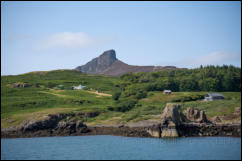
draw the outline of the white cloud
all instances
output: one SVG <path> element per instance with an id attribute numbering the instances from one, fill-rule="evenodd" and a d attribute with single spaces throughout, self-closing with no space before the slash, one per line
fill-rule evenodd
<path id="1" fill-rule="evenodd" d="M 90 47 L 96 43 L 96 41 L 86 34 L 82 32 L 64 32 L 60 33 L 57 33 L 49 36 L 43 39 L 42 41 L 38 42 L 34 48 L 36 50 L 46 50 L 60 48 L 64 47 L 66 48 L 73 49 Z"/>

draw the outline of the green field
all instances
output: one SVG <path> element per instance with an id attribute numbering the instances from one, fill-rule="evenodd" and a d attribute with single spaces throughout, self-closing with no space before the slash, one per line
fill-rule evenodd
<path id="1" fill-rule="evenodd" d="M 160 115 L 168 102 L 176 102 L 182 104 L 184 109 L 191 107 L 195 107 L 199 109 L 205 110 L 209 117 L 220 116 L 226 114 L 233 113 L 235 108 L 241 106 L 241 92 L 219 92 L 225 95 L 225 100 L 223 100 L 208 102 L 201 101 L 198 99 L 209 92 L 174 92 L 170 95 L 162 94 L 162 91 L 147 91 L 147 94 L 143 96 L 142 93 L 133 99 L 133 95 L 129 93 L 128 87 L 123 93 L 120 87 L 120 78 L 100 75 L 89 75 L 81 73 L 77 71 L 69 70 L 55 70 L 57 71 L 41 72 L 33 72 L 21 75 L 11 76 L 1 76 L 1 127 L 19 126 L 24 120 L 36 120 L 43 119 L 47 114 L 62 113 L 98 112 L 100 115 L 96 117 L 85 120 L 89 125 L 104 124 L 118 124 L 122 123 L 133 122 L 150 119 L 159 119 Z M 128 102 L 133 106 L 122 112 L 116 109 L 115 107 Z M 11 83 L 29 83 L 31 86 L 27 88 L 15 88 L 11 87 Z M 80 84 L 88 87 L 88 90 L 72 90 L 71 87 Z M 112 95 L 121 91 L 121 95 L 119 100 L 114 100 Z M 64 89 L 57 89 L 57 85 L 63 85 Z M 94 93 L 98 90 L 98 94 Z M 132 96 L 125 96 L 129 94 Z M 113 108 L 115 110 L 109 110 Z"/>

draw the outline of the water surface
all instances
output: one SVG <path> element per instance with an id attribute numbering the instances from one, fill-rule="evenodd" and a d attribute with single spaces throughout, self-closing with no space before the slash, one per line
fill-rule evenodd
<path id="1" fill-rule="evenodd" d="M 4 159 L 57 159 L 82 159 L 86 160 L 93 159 L 122 159 L 120 160 L 127 159 L 141 160 L 148 159 L 156 160 L 169 159 L 184 159 L 188 160 L 195 159 L 228 159 L 232 160 L 241 159 L 241 138 L 223 137 L 200 137 L 186 138 L 168 139 L 123 137 L 115 136 L 72 136 L 68 137 L 53 137 L 31 138 L 1 139 L 1 158 Z"/>

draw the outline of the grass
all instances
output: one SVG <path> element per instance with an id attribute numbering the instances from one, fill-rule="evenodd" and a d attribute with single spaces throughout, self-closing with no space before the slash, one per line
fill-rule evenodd
<path id="1" fill-rule="evenodd" d="M 219 92 L 225 96 L 225 100 L 207 101 L 200 101 L 202 100 L 183 102 L 177 102 L 182 105 L 183 109 L 184 110 L 188 108 L 189 107 L 193 107 L 199 109 L 204 110 L 209 117 L 218 116 L 234 112 L 235 107 L 241 107 L 241 92 Z M 171 102 L 173 99 L 178 98 L 192 96 L 200 95 L 204 95 L 209 92 L 174 92 L 170 95 L 166 95 L 161 93 L 162 92 L 151 92 L 153 96 L 140 100 L 140 103 L 143 107 L 143 111 L 147 111 L 145 109 L 151 114 L 156 111 L 158 112 L 163 111 L 164 107 L 165 107 L 166 103 Z M 152 107 L 153 105 L 153 110 L 151 109 Z"/>
<path id="2" fill-rule="evenodd" d="M 200 109 L 205 110 L 209 117 L 218 116 L 226 114 L 233 113 L 235 108 L 241 106 L 241 92 L 220 92 L 225 95 L 225 100 L 214 101 L 210 102 L 198 101 L 193 101 L 208 93 L 206 92 L 174 92 L 170 95 L 165 95 L 160 91 L 152 92 L 148 92 L 147 97 L 139 100 L 137 104 L 129 111 L 125 112 L 109 111 L 108 107 L 113 106 L 115 102 L 110 95 L 121 90 L 115 86 L 120 80 L 118 77 L 114 77 L 99 75 L 89 75 L 81 73 L 77 71 L 67 70 L 56 70 L 58 71 L 40 72 L 33 72 L 21 75 L 11 76 L 1 76 L 1 127 L 19 126 L 24 120 L 41 120 L 48 114 L 60 113 L 99 112 L 99 116 L 93 118 L 89 118 L 86 120 L 88 125 L 106 124 L 109 125 L 131 122 L 135 122 L 143 120 L 154 119 L 159 120 L 162 112 L 168 102 L 178 101 L 178 103 L 182 104 L 183 110 L 189 107 L 194 107 Z M 11 88 L 10 83 L 24 82 L 32 86 L 28 88 Z M 71 87 L 80 84 L 87 86 L 90 90 L 71 90 Z M 65 90 L 60 90 L 54 89 L 54 87 L 61 84 L 65 86 Z M 99 94 L 95 93 L 98 89 Z M 192 100 L 187 99 L 192 97 Z"/>

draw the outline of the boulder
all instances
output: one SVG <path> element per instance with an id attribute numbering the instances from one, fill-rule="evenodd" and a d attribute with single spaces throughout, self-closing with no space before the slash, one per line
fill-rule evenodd
<path id="1" fill-rule="evenodd" d="M 222 121 L 220 117 L 218 116 L 213 117 L 212 120 L 211 118 L 212 122 L 218 123 L 221 123 Z"/>
<path id="2" fill-rule="evenodd" d="M 241 107 L 236 107 L 234 113 L 238 115 L 241 115 Z"/>
<path id="3" fill-rule="evenodd" d="M 60 121 L 57 126 L 56 129 L 65 129 L 67 125 L 65 121 Z"/>
<path id="4" fill-rule="evenodd" d="M 76 122 L 76 129 L 84 128 L 88 128 L 87 127 L 83 122 L 79 120 L 79 121 Z"/>
<path id="5" fill-rule="evenodd" d="M 202 110 L 192 108 L 188 108 L 185 113 L 186 113 L 187 120 L 188 119 L 191 121 L 199 123 L 209 123 L 209 122 L 204 111 Z"/>

